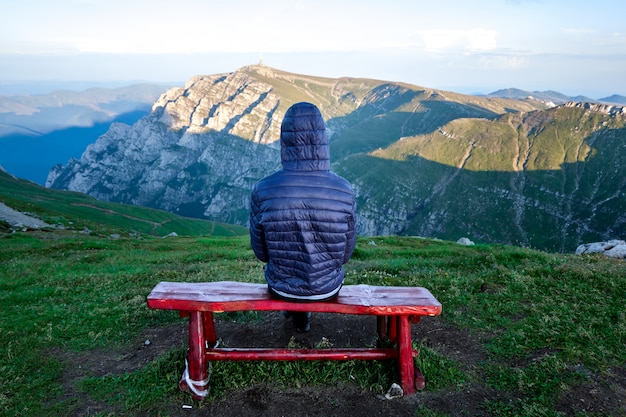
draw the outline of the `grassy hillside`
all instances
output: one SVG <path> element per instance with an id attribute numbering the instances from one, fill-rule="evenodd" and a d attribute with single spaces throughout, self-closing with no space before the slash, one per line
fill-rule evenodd
<path id="1" fill-rule="evenodd" d="M 559 107 L 544 111 L 511 113 L 494 118 L 460 118 L 447 122 L 432 132 L 408 136 L 367 153 L 351 155 L 333 166 L 336 171 L 350 180 L 356 186 L 362 224 L 370 225 L 375 234 L 387 233 L 438 237 L 452 241 L 465 236 L 484 242 L 499 242 L 554 251 L 573 251 L 582 243 L 619 238 L 626 233 L 623 208 L 626 167 L 623 163 L 626 135 L 626 118 L 577 107 Z M 380 138 L 385 136 L 370 133 Z"/>
<path id="2" fill-rule="evenodd" d="M 249 398 L 257 387 L 275 403 L 281 400 L 281 391 L 290 390 L 292 397 L 314 386 L 358 385 L 361 390 L 357 402 L 365 403 L 384 393 L 394 378 L 392 365 L 378 362 L 214 363 L 209 401 L 200 405 L 178 390 L 177 382 L 184 365 L 184 321 L 175 312 L 153 311 L 145 306 L 145 297 L 158 281 L 262 281 L 262 264 L 254 258 L 246 237 L 221 237 L 131 238 L 111 239 L 60 231 L 53 236 L 44 232 L 0 234 L 0 416 L 128 415 L 206 415 L 219 415 L 231 407 L 246 410 L 246 404 L 252 401 L 245 415 L 259 415 L 259 399 Z M 439 318 L 427 318 L 413 328 L 414 340 L 421 352 L 419 363 L 427 379 L 427 389 L 412 400 L 376 401 L 370 414 L 445 416 L 617 416 L 626 413 L 623 395 L 626 389 L 626 319 L 623 304 L 626 294 L 626 269 L 623 262 L 597 256 L 587 257 L 553 254 L 505 246 L 483 245 L 467 247 L 448 242 L 404 237 L 360 238 L 353 258 L 347 266 L 346 284 L 427 286 L 442 303 L 444 313 Z M 140 352 L 149 351 L 141 335 L 160 332 L 171 335 L 175 343 L 150 360 L 137 362 Z M 218 315 L 218 320 L 238 321 L 234 328 L 261 327 L 268 317 L 252 315 L 232 316 Z M 340 416 L 350 412 L 339 389 L 332 397 L 334 404 L 319 404 Z M 281 334 L 280 328 L 269 327 L 262 332 Z M 193 410 L 181 410 L 181 404 L 193 404 Z M 334 334 L 329 333 L 325 343 L 333 342 Z M 300 402 L 290 409 L 297 412 Z"/>
<path id="3" fill-rule="evenodd" d="M 243 227 L 196 219 L 182 217 L 165 211 L 136 206 L 125 205 L 100 201 L 86 195 L 79 193 L 47 189 L 29 181 L 18 179 L 0 170 L 0 201 L 16 210 L 33 214 L 53 226 L 71 230 L 82 231 L 87 230 L 99 235 L 122 234 L 135 234 L 159 236 L 167 235 L 173 232 L 182 236 L 212 235 L 217 236 L 230 236 L 247 234 L 247 229 Z"/>

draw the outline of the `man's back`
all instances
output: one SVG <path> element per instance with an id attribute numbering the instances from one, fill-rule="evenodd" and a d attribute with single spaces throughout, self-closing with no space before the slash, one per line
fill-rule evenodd
<path id="1" fill-rule="evenodd" d="M 355 200 L 353 191 L 348 181 L 330 171 L 328 140 L 321 115 L 314 105 L 306 103 L 298 103 L 287 111 L 281 132 L 281 157 L 284 169 L 260 180 L 252 191 L 250 225 L 251 246 L 258 258 L 267 263 L 265 274 L 269 286 L 277 294 L 284 297 L 306 300 L 324 299 L 335 295 L 343 282 L 344 274 L 342 265 L 349 260 L 355 246 Z"/>

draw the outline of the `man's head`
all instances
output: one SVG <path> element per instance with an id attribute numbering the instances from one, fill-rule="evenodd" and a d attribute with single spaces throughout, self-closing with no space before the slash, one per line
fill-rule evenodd
<path id="1" fill-rule="evenodd" d="M 328 140 L 324 120 L 318 108 L 311 103 L 299 102 L 290 107 L 285 114 L 281 127 L 281 159 L 283 168 L 289 170 L 309 171 L 330 170 L 330 156 Z"/>

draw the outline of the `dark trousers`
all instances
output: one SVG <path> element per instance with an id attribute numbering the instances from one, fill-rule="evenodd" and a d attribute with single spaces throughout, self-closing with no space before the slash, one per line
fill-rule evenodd
<path id="1" fill-rule="evenodd" d="M 268 286 L 269 293 L 270 293 L 273 298 L 275 298 L 291 302 L 307 303 L 314 302 L 320 302 L 329 301 L 337 297 L 339 293 L 340 290 L 331 296 L 323 299 L 315 300 L 309 300 L 297 298 L 292 298 L 281 295 L 275 292 L 272 288 Z"/>

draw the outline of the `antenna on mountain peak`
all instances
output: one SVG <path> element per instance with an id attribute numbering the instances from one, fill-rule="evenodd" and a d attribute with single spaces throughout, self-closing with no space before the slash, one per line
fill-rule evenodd
<path id="1" fill-rule="evenodd" d="M 259 52 L 260 56 L 258 65 L 260 66 L 264 66 L 263 60 L 262 57 L 262 51 Z"/>

